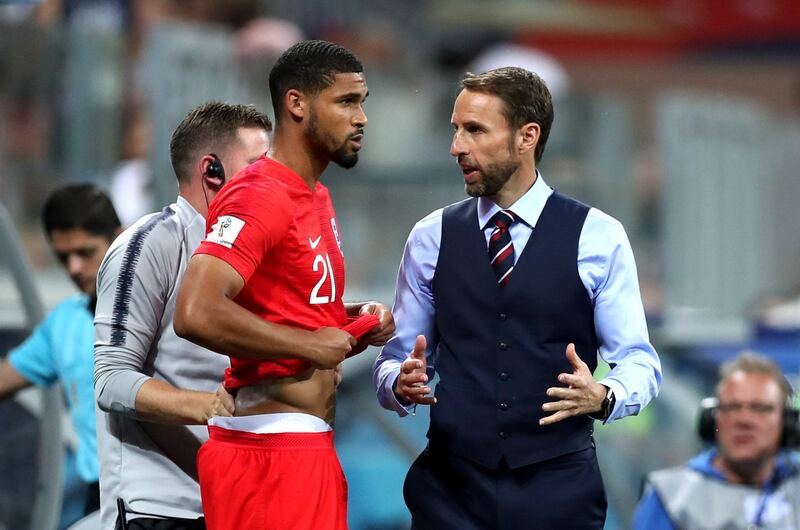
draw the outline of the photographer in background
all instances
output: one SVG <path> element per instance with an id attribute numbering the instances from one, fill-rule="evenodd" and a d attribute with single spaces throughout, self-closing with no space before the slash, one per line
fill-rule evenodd
<path id="1" fill-rule="evenodd" d="M 652 472 L 648 475 L 645 490 L 634 516 L 633 530 L 698 529 L 800 529 L 800 459 L 788 448 L 797 446 L 800 430 L 797 411 L 791 407 L 792 389 L 781 370 L 774 362 L 759 354 L 745 352 L 721 366 L 715 399 L 701 413 L 700 434 L 703 439 L 715 444 L 713 448 L 694 457 L 684 466 Z"/>

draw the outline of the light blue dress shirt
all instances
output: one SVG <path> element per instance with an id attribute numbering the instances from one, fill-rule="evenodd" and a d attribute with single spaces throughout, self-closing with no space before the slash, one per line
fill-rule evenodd
<path id="1" fill-rule="evenodd" d="M 94 406 L 94 337 L 93 314 L 89 311 L 87 295 L 76 295 L 59 303 L 44 320 L 22 344 L 10 352 L 7 360 L 25 379 L 38 386 L 48 386 L 59 381 L 64 390 L 70 415 L 78 440 L 76 455 L 77 473 L 86 483 L 98 482 L 98 463 Z"/>
<path id="2" fill-rule="evenodd" d="M 633 253 L 623 226 L 617 220 L 594 208 L 590 208 L 580 236 L 577 265 L 580 278 L 594 307 L 594 320 L 600 355 L 613 369 L 600 382 L 614 391 L 616 403 L 606 422 L 636 414 L 656 396 L 661 383 L 661 368 L 658 356 L 649 339 Z M 393 390 L 401 365 L 413 348 L 417 335 L 424 335 L 427 341 L 426 357 L 430 356 L 438 344 L 435 323 L 435 302 L 433 298 L 432 284 L 440 247 L 443 209 L 438 209 L 415 224 L 408 238 L 398 274 L 393 311 L 397 328 L 395 337 L 384 346 L 374 365 L 373 380 L 381 406 L 404 416 L 413 410 L 413 405 L 405 406 L 397 400 Z M 509 229 L 513 243 L 515 264 L 524 249 L 553 190 L 538 175 L 534 185 L 509 208 L 519 219 Z M 476 214 L 487 241 L 494 227 L 489 220 L 501 208 L 488 198 L 480 197 Z M 429 361 L 429 377 L 433 378 L 433 371 Z M 558 381 L 553 381 L 553 386 L 559 386 Z"/>

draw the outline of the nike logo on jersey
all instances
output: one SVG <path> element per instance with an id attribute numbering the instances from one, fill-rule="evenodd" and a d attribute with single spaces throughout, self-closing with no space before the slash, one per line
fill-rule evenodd
<path id="1" fill-rule="evenodd" d="M 316 240 L 312 240 L 309 236 L 308 240 L 312 250 L 316 248 L 319 244 L 321 240 L 321 235 L 316 238 Z"/>

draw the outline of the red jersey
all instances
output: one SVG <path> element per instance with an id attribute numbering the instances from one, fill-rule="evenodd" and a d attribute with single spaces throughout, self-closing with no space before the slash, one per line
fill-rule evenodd
<path id="1" fill-rule="evenodd" d="M 345 283 L 344 262 L 334 209 L 327 188 L 320 183 L 311 191 L 301 177 L 285 166 L 265 156 L 237 175 L 215 198 L 210 205 L 207 220 L 207 236 L 195 253 L 216 256 L 232 266 L 244 279 L 244 286 L 234 301 L 249 311 L 273 323 L 311 330 L 326 326 L 343 327 L 348 320 L 342 300 Z M 308 362 L 295 359 L 256 361 L 237 358 L 235 352 L 230 352 L 231 366 L 225 373 L 225 388 L 234 389 L 271 377 L 282 377 L 296 374 L 308 368 Z"/>

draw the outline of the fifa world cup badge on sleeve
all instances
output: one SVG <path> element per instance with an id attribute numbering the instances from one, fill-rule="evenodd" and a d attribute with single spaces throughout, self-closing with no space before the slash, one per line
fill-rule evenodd
<path id="1" fill-rule="evenodd" d="M 210 232 L 206 235 L 206 241 L 215 243 L 231 248 L 245 224 L 242 220 L 232 216 L 220 216 L 212 227 Z"/>

